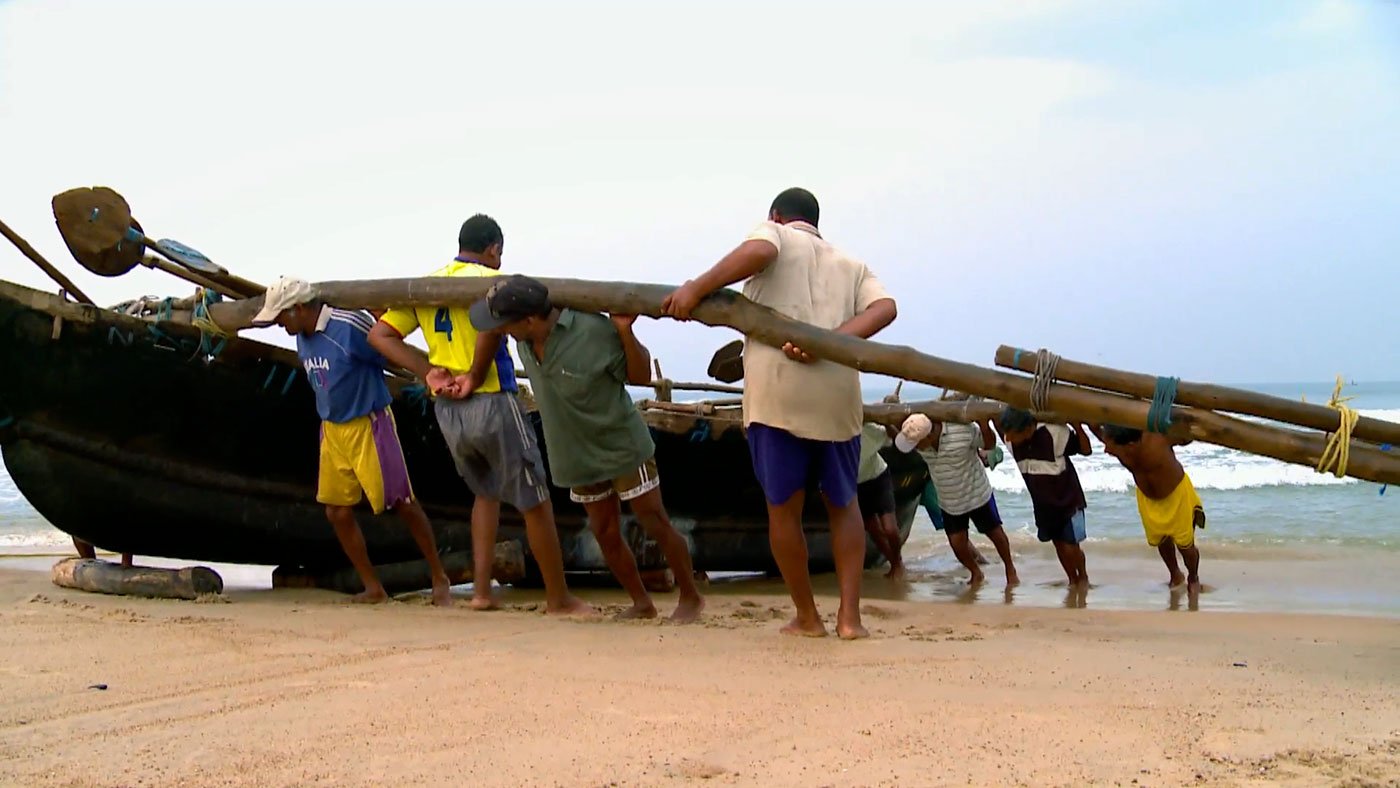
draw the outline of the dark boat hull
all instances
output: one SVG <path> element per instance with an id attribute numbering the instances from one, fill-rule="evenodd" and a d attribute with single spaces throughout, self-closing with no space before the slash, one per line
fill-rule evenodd
<path id="1" fill-rule="evenodd" d="M 173 324 L 154 325 L 108 311 L 60 303 L 53 296 L 0 282 L 0 439 L 8 472 L 30 503 L 55 527 L 108 550 L 199 561 L 325 567 L 346 563 L 321 507 L 314 502 L 318 426 L 312 393 L 299 369 L 280 349 L 235 338 L 213 359 L 200 350 L 198 331 Z M 734 430 L 715 436 L 654 431 L 667 506 L 675 524 L 689 536 L 697 568 L 715 571 L 770 571 L 765 504 L 753 475 L 742 433 Z M 431 518 L 440 550 L 470 550 L 470 491 L 456 474 L 428 402 L 409 391 L 398 392 L 393 406 L 415 490 Z M 567 569 L 602 570 L 604 563 L 578 506 L 556 487 L 554 503 Z M 372 558 L 379 564 L 414 559 L 418 551 L 393 514 L 375 517 L 365 510 L 360 517 Z M 907 535 L 927 473 L 919 459 L 891 453 L 902 532 Z M 813 569 L 831 568 L 830 544 L 820 500 L 812 494 L 807 513 L 807 536 Z M 641 564 L 658 567 L 662 558 L 636 529 L 629 530 Z M 518 514 L 503 508 L 500 539 L 524 539 Z M 55 314 L 65 315 L 54 339 Z M 876 564 L 879 555 L 870 548 L 867 563 Z"/>

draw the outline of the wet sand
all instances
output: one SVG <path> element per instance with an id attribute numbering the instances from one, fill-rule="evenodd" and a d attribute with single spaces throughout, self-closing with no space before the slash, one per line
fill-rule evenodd
<path id="1" fill-rule="evenodd" d="M 1120 784 L 1396 784 L 1400 761 L 1400 621 L 1328 616 L 1076 610 L 871 600 L 864 611 L 874 639 L 854 643 L 781 637 L 775 631 L 789 611 L 787 600 L 751 585 L 716 590 L 701 626 L 556 620 L 539 613 L 536 594 L 511 591 L 501 613 L 432 609 L 419 597 L 367 609 L 329 592 L 232 590 L 224 602 L 172 602 L 91 595 L 56 588 L 39 572 L 0 571 L 0 784 L 85 786 L 146 785 L 331 785 L 439 784 L 452 779 L 492 785 L 654 785 L 699 782 L 745 785 Z M 588 591 L 606 610 L 621 610 L 623 599 L 614 592 Z M 834 599 L 822 598 L 823 613 L 834 615 Z"/>

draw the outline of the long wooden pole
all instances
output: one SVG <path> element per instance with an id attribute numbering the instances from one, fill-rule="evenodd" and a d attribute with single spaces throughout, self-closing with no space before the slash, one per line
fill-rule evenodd
<path id="1" fill-rule="evenodd" d="M 0 222 L 0 232 L 26 256 L 47 274 L 66 291 L 72 295 L 81 302 L 90 305 L 95 305 L 94 301 L 60 271 L 50 263 L 24 239 L 2 222 Z"/>
<path id="2" fill-rule="evenodd" d="M 1211 384 L 1180 381 L 1177 387 L 1176 401 L 1181 404 L 1213 410 L 1251 415 L 1329 432 L 1339 429 L 1340 415 L 1335 409 L 1245 390 Z M 1156 386 L 1156 378 L 1146 374 L 1127 372 L 1061 358 L 1055 368 L 1055 377 L 1059 380 L 1151 400 Z M 1400 444 L 1400 424 L 1361 416 L 1352 430 L 1352 437 L 1380 443 Z M 1035 352 L 1003 345 L 995 351 L 996 366 L 1034 373 L 1038 359 Z"/>
<path id="3" fill-rule="evenodd" d="M 927 355 L 909 347 L 886 345 L 823 329 L 788 318 L 726 289 L 707 297 L 694 311 L 693 319 L 706 325 L 731 327 L 764 344 L 780 347 L 790 341 L 818 358 L 858 369 L 976 394 L 1029 409 L 1032 383 L 1027 377 Z M 1269 427 L 1185 406 L 1175 406 L 1168 435 L 1179 440 L 1200 440 L 1315 468 L 1327 445 L 1322 436 Z M 483 298 L 492 278 L 432 278 L 329 282 L 318 285 L 321 298 L 343 308 L 362 308 L 461 305 Z M 661 317 L 661 303 L 675 288 L 665 285 L 541 278 L 556 304 L 583 310 Z M 1136 398 L 1058 384 L 1050 386 L 1046 408 L 1068 419 L 1146 428 L 1149 404 Z M 1400 455 L 1386 454 L 1366 444 L 1353 441 L 1346 474 L 1381 483 L 1400 484 Z M 261 298 L 210 306 L 211 317 L 228 331 L 247 326 L 261 303 Z"/>

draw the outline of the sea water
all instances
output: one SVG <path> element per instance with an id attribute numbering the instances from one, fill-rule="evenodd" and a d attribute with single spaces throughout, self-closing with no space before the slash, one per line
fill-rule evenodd
<path id="1" fill-rule="evenodd" d="M 1300 611 L 1400 616 L 1400 487 L 1380 495 L 1381 485 L 1319 474 L 1308 468 L 1197 442 L 1176 451 L 1206 505 L 1208 524 L 1198 535 L 1206 591 L 1197 602 L 1199 609 Z M 993 563 L 986 567 L 988 583 L 970 590 L 942 535 L 920 510 L 904 553 L 912 574 L 909 584 L 889 584 L 873 575 L 865 583 L 865 595 L 974 602 L 1126 608 L 1190 607 L 1190 602 L 1166 589 L 1167 572 L 1155 549 L 1147 547 L 1138 515 L 1131 476 L 1094 441 L 1094 455 L 1073 458 L 1088 500 L 1086 553 L 1092 588 L 1082 601 L 1069 592 L 1051 547 L 1036 541 L 1029 496 L 1010 456 L 990 474 L 1022 580 L 1021 586 L 1007 593 L 991 542 L 978 535 L 973 540 Z M 0 466 L 0 555 L 71 553 L 71 539 L 47 523 L 26 501 Z M 1361 383 L 1347 386 L 1351 406 L 1370 417 L 1400 422 L 1400 383 Z M 1332 390 L 1328 384 L 1272 384 L 1244 386 L 1265 393 L 1323 404 Z M 902 387 L 904 401 L 937 398 L 938 390 L 915 384 Z M 876 401 L 890 389 L 867 385 L 866 400 Z"/>

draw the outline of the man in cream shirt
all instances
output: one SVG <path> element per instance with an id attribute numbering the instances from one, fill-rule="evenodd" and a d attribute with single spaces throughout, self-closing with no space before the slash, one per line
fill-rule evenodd
<path id="1" fill-rule="evenodd" d="M 827 634 L 812 594 L 801 517 L 808 479 L 816 480 L 828 510 L 841 601 L 837 617 L 837 635 L 847 639 L 867 636 L 859 611 L 860 584 L 864 561 L 865 534 L 855 492 L 863 411 L 858 371 L 811 355 L 790 343 L 780 349 L 748 340 L 744 353 L 744 417 L 755 473 L 767 498 L 772 552 L 796 606 L 797 614 L 782 632 L 818 637 Z M 747 278 L 743 295 L 790 318 L 867 339 L 896 319 L 896 303 L 866 265 L 825 241 L 818 231 L 819 208 L 816 198 L 803 188 L 783 191 L 773 200 L 768 217 L 746 240 L 705 273 L 676 290 L 662 304 L 667 315 L 683 320 L 712 292 Z"/>

